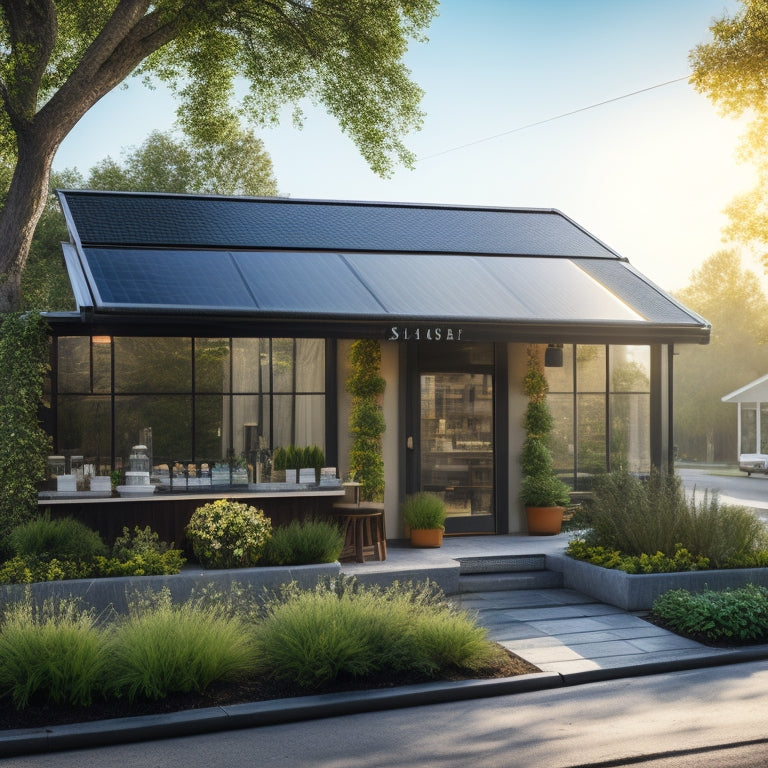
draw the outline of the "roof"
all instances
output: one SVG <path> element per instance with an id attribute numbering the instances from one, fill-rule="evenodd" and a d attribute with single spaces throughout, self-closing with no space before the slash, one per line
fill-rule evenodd
<path id="1" fill-rule="evenodd" d="M 70 243 L 64 245 L 65 259 L 82 319 L 131 318 L 135 321 L 218 323 L 247 320 L 284 328 L 298 334 L 325 328 L 326 335 L 377 335 L 394 324 L 459 324 L 466 328 L 465 338 L 552 340 L 600 339 L 641 343 L 709 340 L 709 325 L 645 278 L 614 251 L 557 210 L 377 203 L 64 190 L 57 192 L 69 229 Z"/>
<path id="2" fill-rule="evenodd" d="M 726 395 L 721 398 L 722 402 L 737 403 L 741 402 L 746 403 L 768 402 L 768 375 L 765 375 Z"/>

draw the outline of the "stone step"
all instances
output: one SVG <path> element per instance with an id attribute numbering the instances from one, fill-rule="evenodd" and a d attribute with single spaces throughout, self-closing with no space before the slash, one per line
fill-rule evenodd
<path id="1" fill-rule="evenodd" d="M 551 571 L 546 569 L 514 572 L 498 572 L 482 573 L 478 572 L 459 575 L 459 593 L 523 590 L 536 589 L 554 589 L 563 587 L 563 580 L 562 573 Z"/>
<path id="2" fill-rule="evenodd" d="M 534 554 L 532 555 L 519 555 L 485 556 L 458 558 L 460 566 L 460 574 L 493 573 L 510 573 L 546 570 L 546 554 Z"/>

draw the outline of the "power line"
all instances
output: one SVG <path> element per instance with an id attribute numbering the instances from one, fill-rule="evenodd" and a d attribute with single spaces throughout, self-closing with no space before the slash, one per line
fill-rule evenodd
<path id="1" fill-rule="evenodd" d="M 417 158 L 417 162 L 430 159 L 474 146 L 535 127 L 596 108 L 641 94 L 689 79 L 690 75 L 686 75 L 668 81 L 644 88 L 564 113 L 520 126 L 506 131 L 443 150 L 439 152 Z"/>

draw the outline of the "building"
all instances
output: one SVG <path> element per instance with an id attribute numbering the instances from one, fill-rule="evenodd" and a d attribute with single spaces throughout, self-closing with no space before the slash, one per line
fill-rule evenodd
<path id="1" fill-rule="evenodd" d="M 387 387 L 383 398 L 386 525 L 391 538 L 403 532 L 397 509 L 405 494 L 422 488 L 443 494 L 449 508 L 448 533 L 518 533 L 526 528 L 517 493 L 520 480 L 518 457 L 524 437 L 521 421 L 526 402 L 521 386 L 530 344 L 546 355 L 551 407 L 556 420 L 554 456 L 558 474 L 576 490 L 587 488 L 591 475 L 620 465 L 640 473 L 671 466 L 673 345 L 709 342 L 710 325 L 646 279 L 619 255 L 560 212 L 551 210 L 83 191 L 58 192 L 71 237 L 63 250 L 79 311 L 48 316 L 53 332 L 50 428 L 58 455 L 81 455 L 101 473 L 124 465 L 134 443 L 149 440 L 152 466 L 171 472 L 179 464 L 197 477 L 233 457 L 244 457 L 254 482 L 262 455 L 286 445 L 320 445 L 328 463 L 344 475 L 348 450 L 347 351 L 354 338 L 379 339 Z"/>

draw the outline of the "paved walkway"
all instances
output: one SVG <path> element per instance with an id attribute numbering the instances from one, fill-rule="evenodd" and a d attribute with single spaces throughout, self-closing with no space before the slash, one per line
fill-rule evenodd
<path id="1" fill-rule="evenodd" d="M 544 671 L 557 673 L 570 683 L 724 663 L 757 658 L 768 658 L 768 644 L 734 649 L 708 647 L 653 625 L 640 614 L 629 613 L 572 590 L 562 589 L 529 589 L 506 591 L 470 592 L 455 596 L 457 604 L 477 613 L 479 623 L 489 629 L 489 637 Z M 561 556 L 569 540 L 567 533 L 556 537 L 517 537 L 511 536 L 447 537 L 439 550 L 415 550 L 403 544 L 390 546 L 385 563 L 344 564 L 342 572 L 372 581 L 375 575 L 410 574 L 439 576 L 446 569 L 457 569 L 459 558 L 541 554 Z"/>

